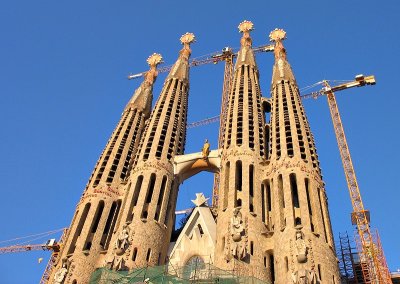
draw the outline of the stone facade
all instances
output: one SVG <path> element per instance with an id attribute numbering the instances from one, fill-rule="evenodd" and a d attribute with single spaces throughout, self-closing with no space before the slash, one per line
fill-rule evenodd
<path id="1" fill-rule="evenodd" d="M 209 261 L 219 268 L 245 276 L 253 276 L 270 283 L 339 283 L 339 275 L 326 196 L 315 145 L 300 97 L 299 90 L 282 42 L 285 38 L 285 31 L 276 29 L 269 35 L 274 44 L 274 61 L 270 100 L 261 96 L 258 67 L 253 53 L 250 33 L 253 29 L 252 22 L 244 21 L 238 27 L 242 34 L 230 91 L 224 125 L 224 135 L 220 149 L 210 150 L 207 140 L 201 153 L 184 155 L 189 77 L 190 44 L 194 41 L 194 35 L 189 33 L 180 37 L 183 47 L 165 82 L 156 104 L 151 112 L 152 85 L 157 74 L 155 67 L 162 59 L 154 54 L 149 61 L 151 68 L 144 81 L 128 104 L 117 127 L 102 154 L 79 204 L 61 253 L 50 279 L 50 283 L 87 283 L 92 272 L 100 266 L 115 270 L 131 270 L 136 268 L 166 264 L 168 259 L 175 266 L 182 266 L 195 257 L 209 255 Z M 203 206 L 198 206 L 174 246 L 169 244 L 174 225 L 176 200 L 180 182 L 203 170 L 219 173 L 220 179 L 218 205 L 212 210 Z M 265 121 L 266 112 L 270 113 L 270 121 Z"/>

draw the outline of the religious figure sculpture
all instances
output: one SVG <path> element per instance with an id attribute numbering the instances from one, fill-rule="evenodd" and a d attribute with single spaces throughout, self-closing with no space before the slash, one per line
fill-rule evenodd
<path id="1" fill-rule="evenodd" d="M 296 259 L 298 264 L 296 265 L 297 269 L 291 274 L 292 282 L 294 284 L 319 284 L 320 282 L 318 277 L 315 272 L 313 268 L 313 264 L 311 264 L 311 270 L 304 268 L 305 263 L 307 263 L 308 259 L 307 255 L 308 255 L 309 248 L 306 243 L 304 239 L 304 235 L 302 231 L 301 232 L 301 227 L 297 227 L 295 234 L 295 243 L 294 247 Z M 311 263 L 312 261 L 312 251 L 311 253 Z"/>
<path id="2" fill-rule="evenodd" d="M 203 159 L 207 159 L 208 155 L 209 157 L 210 149 L 210 145 L 207 139 L 206 138 L 202 149 L 202 155 Z"/>
<path id="3" fill-rule="evenodd" d="M 304 238 L 303 233 L 301 230 L 297 230 L 295 234 L 295 246 L 296 256 L 298 263 L 303 263 L 307 262 L 307 258 L 308 248 L 305 242 Z"/>
<path id="4" fill-rule="evenodd" d="M 235 258 L 242 259 L 247 255 L 246 243 L 244 238 L 245 232 L 244 223 L 243 225 L 242 215 L 240 211 L 240 207 L 236 207 L 233 212 L 233 216 L 231 217 L 230 228 L 230 232 L 232 243 L 231 241 L 230 251 L 231 255 L 235 257 Z"/>
<path id="5" fill-rule="evenodd" d="M 55 273 L 54 278 L 54 284 L 59 284 L 63 283 L 65 279 L 68 272 L 67 264 L 66 261 L 63 261 L 62 267 Z"/>
<path id="6" fill-rule="evenodd" d="M 128 239 L 129 239 L 130 231 L 128 224 L 124 224 L 123 228 L 118 235 L 117 238 L 115 242 L 115 247 L 117 250 L 117 254 L 120 255 L 125 252 L 130 243 Z"/>
<path id="7" fill-rule="evenodd" d="M 295 284 L 319 284 L 320 282 L 314 270 L 307 270 L 303 268 L 302 268 L 292 273 L 292 283 Z"/>

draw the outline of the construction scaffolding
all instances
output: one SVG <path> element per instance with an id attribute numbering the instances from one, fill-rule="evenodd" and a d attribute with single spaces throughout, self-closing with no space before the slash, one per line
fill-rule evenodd
<path id="1" fill-rule="evenodd" d="M 206 283 L 241 284 L 270 284 L 270 282 L 265 282 L 253 277 L 235 275 L 230 271 L 222 270 L 210 264 L 200 263 L 192 263 L 182 267 L 174 268 L 169 265 L 150 267 L 139 268 L 132 271 L 116 271 L 105 268 L 98 269 L 92 274 L 89 284 L 106 284 L 113 283 L 117 284 L 138 283 L 148 283 L 159 284 L 163 283 L 168 284 L 183 283 Z"/>
<path id="2" fill-rule="evenodd" d="M 364 283 L 363 276 L 360 267 L 360 259 L 356 248 L 353 242 L 351 242 L 347 232 L 343 233 L 339 233 L 339 242 L 337 246 L 338 255 L 339 261 L 339 266 L 341 279 L 341 283 L 346 284 L 359 284 Z"/>

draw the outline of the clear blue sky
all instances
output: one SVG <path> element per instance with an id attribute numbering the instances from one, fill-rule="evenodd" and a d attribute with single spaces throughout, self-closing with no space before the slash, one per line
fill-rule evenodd
<path id="1" fill-rule="evenodd" d="M 398 206 L 400 198 L 398 181 L 399 147 L 398 89 L 400 6 L 398 1 L 310 1 L 133 1 L 2 1 L 0 12 L 0 87 L 1 91 L 0 132 L 0 175 L 1 181 L 0 226 L 0 241 L 69 226 L 74 210 L 96 161 L 118 120 L 123 108 L 140 81 L 127 81 L 126 74 L 147 70 L 146 59 L 152 52 L 160 52 L 168 64 L 174 63 L 180 48 L 179 37 L 187 31 L 195 33 L 198 42 L 193 45 L 193 58 L 219 50 L 226 46 L 238 47 L 240 36 L 236 27 L 244 19 L 253 21 L 256 29 L 252 34 L 254 45 L 267 44 L 269 31 L 277 27 L 286 29 L 288 37 L 285 45 L 300 88 L 324 79 L 351 79 L 358 73 L 375 74 L 377 86 L 349 90 L 336 94 L 365 206 L 371 210 L 372 226 L 379 229 L 390 270 L 400 269 L 399 216 Z M 303 101 L 315 137 L 329 199 L 330 212 L 336 239 L 339 232 L 353 230 L 350 221 L 351 205 L 339 154 L 325 98 Z M 196 67 L 191 70 L 189 113 L 190 122 L 219 114 L 223 69 L 221 64 Z M 0 283 L 38 283 L 50 253 L 42 251 L 0 255 Z M 210 196 L 213 175 L 206 173 L 184 182 L 179 195 L 179 209 L 187 208 L 197 192 L 204 192 Z M 199 151 L 205 138 L 209 138 L 214 149 L 217 143 L 218 123 L 188 131 L 186 153 Z M 268 96 L 273 58 L 271 54 L 259 54 L 258 59 L 263 96 Z M 156 99 L 166 74 L 159 76 L 155 89 Z M 40 265 L 36 262 L 40 256 L 46 258 Z"/>

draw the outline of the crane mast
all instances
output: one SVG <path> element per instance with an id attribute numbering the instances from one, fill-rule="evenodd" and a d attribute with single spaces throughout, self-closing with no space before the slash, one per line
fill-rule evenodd
<path id="1" fill-rule="evenodd" d="M 314 93 L 313 96 L 326 95 L 337 141 L 346 179 L 351 199 L 353 209 L 352 216 L 352 221 L 357 227 L 359 238 L 361 255 L 360 257 L 365 283 L 392 283 L 380 243 L 375 242 L 371 233 L 369 222 L 369 211 L 365 210 L 362 200 L 353 165 L 347 141 L 345 135 L 344 130 L 334 92 L 354 87 L 376 84 L 373 76 L 364 77 L 358 74 L 355 81 L 334 87 L 331 87 L 326 79 L 323 81 L 324 89 L 318 93 Z"/>
<path id="2" fill-rule="evenodd" d="M 225 132 L 225 125 L 227 113 L 227 105 L 229 98 L 230 89 L 231 89 L 233 70 L 233 62 L 234 54 L 230 48 L 224 48 L 223 53 L 225 56 L 225 62 L 224 75 L 222 96 L 220 116 L 221 117 L 220 122 L 219 133 L 218 146 L 218 150 L 223 148 Z M 214 176 L 214 181 L 212 197 L 212 206 L 217 208 L 218 204 L 218 200 L 219 188 L 220 176 L 218 172 Z"/>

